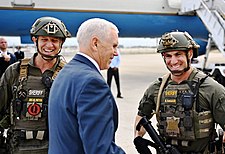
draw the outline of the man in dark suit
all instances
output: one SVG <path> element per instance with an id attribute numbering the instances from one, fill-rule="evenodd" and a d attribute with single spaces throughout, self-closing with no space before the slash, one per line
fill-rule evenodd
<path id="1" fill-rule="evenodd" d="M 17 61 L 23 59 L 24 57 L 24 53 L 25 52 L 21 51 L 21 46 L 17 45 L 19 46 L 16 46 L 17 51 L 13 54 L 16 56 Z"/>
<path id="2" fill-rule="evenodd" d="M 2 75 L 8 67 L 10 65 L 15 62 L 16 62 L 16 57 L 14 56 L 15 55 L 7 51 L 8 46 L 7 42 L 5 38 L 0 38 L 0 78 Z"/>
<path id="3" fill-rule="evenodd" d="M 94 19 L 90 19 L 83 23 L 78 30 L 77 37 L 79 48 L 79 52 L 74 57 L 59 73 L 51 88 L 49 99 L 49 131 L 50 135 L 49 142 L 49 154 L 58 154 L 65 153 L 70 154 L 74 153 L 79 154 L 123 154 L 125 153 L 120 147 L 115 144 L 115 135 L 118 125 L 118 110 L 113 96 L 108 85 L 100 72 L 100 70 L 108 69 L 111 61 L 116 54 L 117 56 L 118 38 L 118 28 L 113 24 L 103 19 L 95 18 Z"/>

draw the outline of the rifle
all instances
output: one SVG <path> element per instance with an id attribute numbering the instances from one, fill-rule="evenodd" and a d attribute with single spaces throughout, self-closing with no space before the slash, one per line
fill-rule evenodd
<path id="1" fill-rule="evenodd" d="M 149 135 L 158 147 L 158 149 L 157 149 L 160 153 L 161 154 L 181 154 L 174 146 L 166 144 L 164 140 L 163 140 L 161 136 L 159 136 L 153 127 L 150 120 L 149 122 L 145 116 L 139 121 L 139 122 L 136 127 L 136 130 L 140 131 L 141 126 L 143 126 L 148 133 Z"/>

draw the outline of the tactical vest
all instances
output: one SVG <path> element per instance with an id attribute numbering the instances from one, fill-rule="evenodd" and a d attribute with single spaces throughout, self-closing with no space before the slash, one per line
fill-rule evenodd
<path id="1" fill-rule="evenodd" d="M 188 146 L 188 141 L 193 141 L 196 139 L 208 137 L 211 133 L 213 129 L 213 122 L 212 115 L 210 111 L 203 111 L 199 109 L 198 97 L 199 97 L 198 93 L 200 84 L 204 81 L 207 76 L 204 74 L 198 73 L 196 72 L 191 80 L 186 80 L 179 84 L 171 83 L 166 85 L 162 91 L 161 95 L 160 104 L 157 105 L 159 109 L 157 116 L 159 124 L 159 130 L 160 134 L 167 138 L 171 139 L 176 142 L 179 140 L 183 142 L 183 146 Z M 173 143 L 176 144 L 178 143 Z"/>
<path id="2" fill-rule="evenodd" d="M 15 89 L 14 94 L 14 101 L 12 101 L 10 108 L 10 112 L 11 130 L 16 131 L 22 131 L 25 135 L 21 135 L 26 139 L 36 139 L 43 140 L 46 134 L 45 133 L 48 129 L 47 115 L 48 113 L 48 97 L 51 85 L 58 73 L 63 67 L 66 63 L 61 60 L 57 66 L 52 76 L 33 76 L 28 73 L 28 62 L 31 60 L 27 58 L 21 61 L 20 70 L 19 82 L 19 86 Z"/>

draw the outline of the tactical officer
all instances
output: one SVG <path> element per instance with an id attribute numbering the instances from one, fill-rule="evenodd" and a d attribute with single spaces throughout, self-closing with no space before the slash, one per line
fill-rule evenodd
<path id="1" fill-rule="evenodd" d="M 156 52 L 161 53 L 161 54 L 166 66 L 170 73 L 159 79 L 151 83 L 140 101 L 135 122 L 135 128 L 137 124 L 143 116 L 147 117 L 149 120 L 156 112 L 158 130 L 160 135 L 164 139 L 166 143 L 175 146 L 181 153 L 188 154 L 201 154 L 211 152 L 215 152 L 215 146 L 213 147 L 215 139 L 215 123 L 218 123 L 224 131 L 225 127 L 225 88 L 210 77 L 209 77 L 202 72 L 192 67 L 190 62 L 193 57 L 197 57 L 197 54 L 199 46 L 187 32 L 181 32 L 180 31 L 165 33 L 161 38 Z M 148 149 L 149 141 L 143 138 L 145 131 L 143 127 L 138 131 L 135 129 L 135 136 L 134 143 L 138 152 L 142 154 L 148 154 L 152 152 Z"/>
<path id="2" fill-rule="evenodd" d="M 7 130 L 8 127 L 7 137 L 5 142 L 8 148 L 8 153 L 17 154 L 48 154 L 48 123 L 47 119 L 48 99 L 49 91 L 52 83 L 55 78 L 64 65 L 65 63 L 59 54 L 61 52 L 62 46 L 66 38 L 71 36 L 70 32 L 66 28 L 63 22 L 58 19 L 51 17 L 41 17 L 35 21 L 30 31 L 32 41 L 33 41 L 36 46 L 37 51 L 32 58 L 26 58 L 10 66 L 1 79 L 0 84 L 0 121 L 1 119 L 0 126 Z"/>

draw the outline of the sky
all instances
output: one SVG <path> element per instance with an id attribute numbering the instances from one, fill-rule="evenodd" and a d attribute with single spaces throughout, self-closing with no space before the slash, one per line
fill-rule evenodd
<path id="1" fill-rule="evenodd" d="M 150 38 L 119 38 L 119 45 L 123 45 L 124 47 L 141 46 L 156 46 L 158 42 L 158 39 Z M 21 44 L 20 39 L 20 37 L 8 37 L 2 36 L 8 41 L 8 45 L 10 46 L 14 46 L 19 45 Z M 77 47 L 77 42 L 76 38 L 67 38 L 64 44 L 66 46 L 72 46 L 76 45 Z"/>

